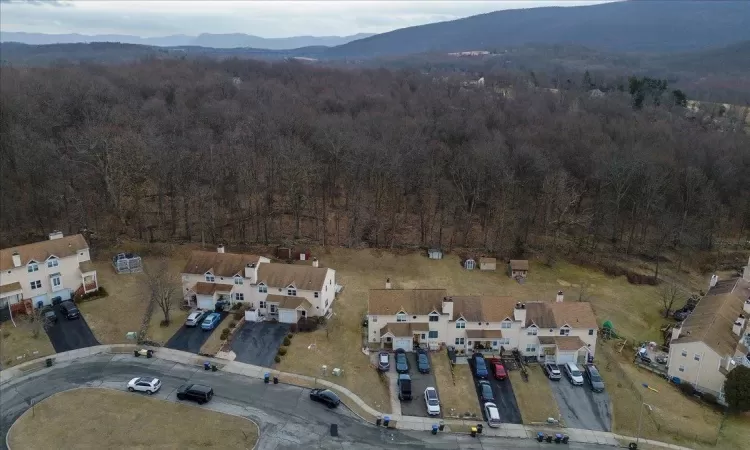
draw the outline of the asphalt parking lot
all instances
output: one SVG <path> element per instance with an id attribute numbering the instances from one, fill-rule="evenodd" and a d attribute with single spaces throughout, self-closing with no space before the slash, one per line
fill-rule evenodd
<path id="1" fill-rule="evenodd" d="M 69 320 L 63 316 L 59 310 L 59 306 L 55 306 L 54 310 L 57 317 L 57 322 L 51 324 L 47 327 L 46 331 L 53 346 L 54 350 L 58 353 L 87 347 L 100 345 L 87 323 L 82 313 L 77 319 Z"/>
<path id="2" fill-rule="evenodd" d="M 407 353 L 410 371 L 409 372 L 412 382 L 412 393 L 413 399 L 410 401 L 401 401 L 402 414 L 405 415 L 423 417 L 429 417 L 424 400 L 424 392 L 427 387 L 433 387 L 437 388 L 435 377 L 432 370 L 427 374 L 419 373 L 416 353 Z M 391 371 L 395 372 L 395 361 L 393 356 L 391 356 Z M 430 366 L 432 369 L 432 361 L 429 352 L 428 357 L 430 360 Z M 440 393 L 438 390 L 438 398 L 440 398 Z"/>
<path id="3" fill-rule="evenodd" d="M 586 383 L 582 386 L 574 386 L 563 373 L 562 379 L 558 381 L 549 380 L 563 420 L 566 427 L 592 430 L 597 431 L 611 431 L 611 411 L 610 400 L 607 392 L 599 393 L 594 393 Z"/>
<path id="4" fill-rule="evenodd" d="M 202 346 L 208 339 L 212 331 L 203 331 L 200 323 L 194 327 L 187 327 L 184 325 L 169 339 L 165 346 L 172 349 L 190 352 L 198 354 Z M 221 329 L 224 321 L 229 314 L 228 312 L 221 312 L 221 320 L 215 329 Z"/>
<path id="5" fill-rule="evenodd" d="M 501 381 L 494 378 L 491 372 L 487 380 L 491 384 L 496 405 L 503 423 L 522 424 L 522 419 L 516 398 L 509 377 Z M 475 377 L 474 362 L 473 358 L 469 358 L 469 363 L 477 394 L 477 400 L 481 406 L 483 417 L 484 415 L 484 407 L 483 403 L 480 399 L 480 392 L 478 388 L 478 384 L 479 378 Z"/>
<path id="6" fill-rule="evenodd" d="M 280 346 L 283 342 L 284 338 L 289 332 L 290 324 L 265 322 L 245 322 L 241 328 L 234 335 L 231 342 L 231 349 L 236 355 L 236 361 L 264 367 L 270 367 L 275 363 L 274 359 Z"/>

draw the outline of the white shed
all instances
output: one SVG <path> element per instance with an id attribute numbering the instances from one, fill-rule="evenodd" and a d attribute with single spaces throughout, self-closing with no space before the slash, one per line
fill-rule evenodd
<path id="1" fill-rule="evenodd" d="M 443 254 L 441 250 L 436 248 L 432 248 L 428 250 L 428 256 L 430 259 L 434 259 L 438 260 L 443 258 Z"/>
<path id="2" fill-rule="evenodd" d="M 466 270 L 472 270 L 476 268 L 476 264 L 475 260 L 471 258 L 468 258 L 464 261 L 463 265 Z"/>

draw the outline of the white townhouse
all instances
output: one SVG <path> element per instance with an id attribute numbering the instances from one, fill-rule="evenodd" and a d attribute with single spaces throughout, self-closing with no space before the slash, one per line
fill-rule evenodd
<path id="1" fill-rule="evenodd" d="M 77 293 L 88 293 L 98 290 L 97 274 L 90 259 L 89 246 L 82 235 L 63 236 L 63 232 L 55 231 L 50 233 L 48 240 L 4 249 L 0 250 L 0 308 L 10 308 L 14 311 L 24 311 L 32 307 L 51 304 L 53 300 L 69 300 Z"/>
<path id="2" fill-rule="evenodd" d="M 474 351 L 497 353 L 502 348 L 506 350 L 519 349 L 523 355 L 561 363 L 572 361 L 584 362 L 589 355 L 594 356 L 597 336 L 597 324 L 590 304 L 585 302 L 565 303 L 559 294 L 556 302 L 519 303 L 511 297 L 495 296 L 447 296 L 444 289 L 415 289 L 411 290 L 375 289 L 370 291 L 368 303 L 368 343 L 377 348 L 412 350 L 419 346 L 435 350 L 444 345 L 452 346 L 459 352 L 470 353 Z"/>
<path id="3" fill-rule="evenodd" d="M 258 311 L 259 316 L 278 320 L 285 323 L 296 323 L 301 317 L 324 316 L 328 314 L 335 298 L 335 269 L 320 267 L 317 260 L 313 260 L 310 265 L 278 263 L 272 263 L 269 258 L 255 255 L 226 253 L 223 246 L 219 246 L 216 252 L 194 251 L 183 270 L 182 277 L 183 292 L 186 300 L 201 309 L 213 309 L 217 301 L 224 300 L 233 303 L 243 303 Z"/>

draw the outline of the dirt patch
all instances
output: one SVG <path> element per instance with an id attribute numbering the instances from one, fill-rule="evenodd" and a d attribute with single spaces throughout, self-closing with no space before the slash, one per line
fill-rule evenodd
<path id="1" fill-rule="evenodd" d="M 251 449 L 257 441 L 259 432 L 256 424 L 243 418 L 227 415 L 196 407 L 104 389 L 77 389 L 59 394 L 43 401 L 22 415 L 11 429 L 9 436 L 10 447 L 14 449 L 67 448 L 155 448 L 163 449 L 214 448 L 218 449 L 235 448 Z"/>
<path id="2" fill-rule="evenodd" d="M 473 417 L 482 417 L 469 365 L 454 365 L 452 375 L 450 361 L 445 353 L 441 352 L 432 357 L 432 366 L 440 398 L 442 411 L 445 418 L 455 418 L 468 416 Z"/>
<path id="3" fill-rule="evenodd" d="M 515 394 L 521 414 L 523 422 L 526 424 L 546 422 L 547 418 L 553 418 L 559 420 L 560 412 L 548 381 L 543 371 L 539 365 L 533 364 L 528 366 L 528 383 L 522 380 L 520 371 L 516 370 L 508 371 L 508 375 L 513 386 L 513 390 Z"/>
<path id="4" fill-rule="evenodd" d="M 0 354 L 2 357 L 2 368 L 8 368 L 37 358 L 41 358 L 55 353 L 54 349 L 47 334 L 42 330 L 35 338 L 32 333 L 32 327 L 25 316 L 20 316 L 15 318 L 16 328 L 11 321 L 5 322 L 0 326 Z"/>

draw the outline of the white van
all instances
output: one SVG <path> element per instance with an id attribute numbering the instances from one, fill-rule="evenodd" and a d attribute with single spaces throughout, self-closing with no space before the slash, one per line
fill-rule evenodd
<path id="1" fill-rule="evenodd" d="M 582 386 L 584 382 L 582 373 L 579 369 L 576 364 L 572 362 L 567 362 L 564 366 L 566 374 L 570 382 L 574 385 L 578 385 Z"/>
<path id="2" fill-rule="evenodd" d="M 488 402 L 484 404 L 485 413 L 489 427 L 495 428 L 500 426 L 501 422 L 500 416 L 497 407 L 494 403 Z"/>

